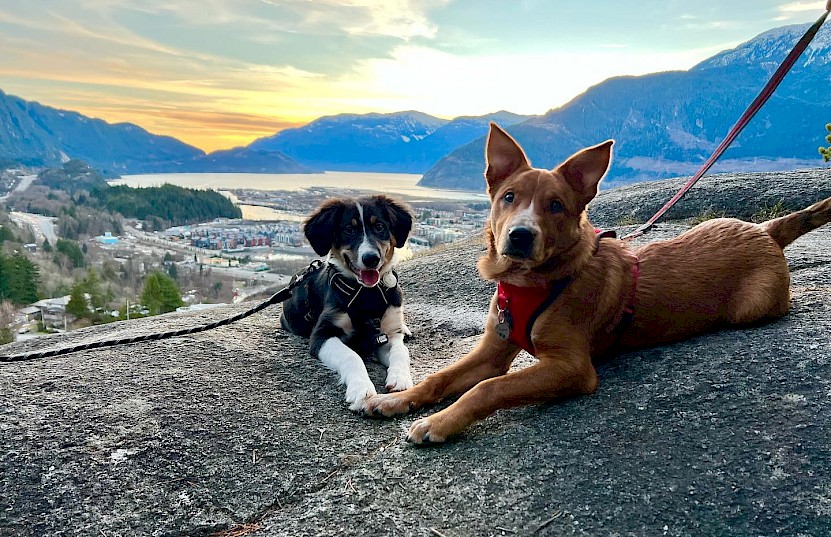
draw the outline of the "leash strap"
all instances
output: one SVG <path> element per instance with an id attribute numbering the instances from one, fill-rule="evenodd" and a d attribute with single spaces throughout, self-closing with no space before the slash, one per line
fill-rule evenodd
<path id="1" fill-rule="evenodd" d="M 751 104 L 729 131 L 727 135 L 708 159 L 690 180 L 656 213 L 645 223 L 628 235 L 624 236 L 622 240 L 628 241 L 643 235 L 651 229 L 656 221 L 664 215 L 710 168 L 719 158 L 773 94 L 791 68 L 813 39 L 825 21 L 831 11 L 831 0 L 827 1 L 824 14 L 811 26 L 797 43 L 777 69 L 774 74 Z"/>
<path id="2" fill-rule="evenodd" d="M 148 341 L 153 341 L 197 333 L 228 325 L 250 316 L 272 305 L 286 301 L 290 298 L 294 289 L 304 281 L 306 277 L 323 267 L 323 261 L 315 260 L 304 270 L 294 275 L 287 286 L 276 293 L 268 299 L 245 311 L 230 317 L 199 326 L 189 328 L 119 339 L 99 341 L 45 351 L 40 351 L 22 354 L 0 356 L 0 362 L 5 363 L 23 361 L 56 356 L 82 351 L 133 343 Z"/>

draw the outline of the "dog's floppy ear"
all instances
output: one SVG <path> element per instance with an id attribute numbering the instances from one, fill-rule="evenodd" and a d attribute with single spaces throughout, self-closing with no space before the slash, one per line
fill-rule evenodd
<path id="1" fill-rule="evenodd" d="M 334 244 L 336 227 L 345 206 L 343 201 L 338 199 L 325 201 L 304 223 L 304 234 L 317 255 L 322 256 L 328 254 Z"/>
<path id="2" fill-rule="evenodd" d="M 596 196 L 598 189 L 598 184 L 608 169 L 611 158 L 611 150 L 615 140 L 608 140 L 597 145 L 581 150 L 570 157 L 555 170 L 561 174 L 578 195 L 584 207 Z"/>
<path id="3" fill-rule="evenodd" d="M 502 181 L 517 171 L 524 168 L 530 168 L 530 164 L 523 150 L 515 140 L 497 125 L 491 121 L 485 152 L 486 164 L 485 176 L 488 184 L 488 192 L 494 192 Z"/>
<path id="4" fill-rule="evenodd" d="M 395 242 L 394 247 L 403 247 L 412 228 L 413 219 L 413 215 L 409 206 L 402 202 L 387 196 L 381 195 L 376 197 L 378 198 L 382 207 L 383 207 L 390 225 L 391 234 Z"/>

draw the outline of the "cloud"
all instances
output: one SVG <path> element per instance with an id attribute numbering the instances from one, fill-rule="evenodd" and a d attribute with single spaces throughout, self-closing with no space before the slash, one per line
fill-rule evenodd
<path id="1" fill-rule="evenodd" d="M 815 1 L 813 2 L 792 2 L 778 6 L 777 10 L 783 13 L 798 13 L 811 11 L 821 13 L 824 9 L 824 2 L 820 1 Z"/>
<path id="2" fill-rule="evenodd" d="M 689 67 L 727 47 L 721 44 L 716 46 L 677 52 L 659 52 L 599 47 L 593 50 L 554 53 L 486 55 L 474 57 L 463 57 L 421 46 L 403 45 L 395 50 L 392 58 L 365 61 L 356 73 L 344 77 L 337 82 L 342 91 L 341 102 L 344 108 L 374 108 L 388 111 L 408 109 L 415 109 L 439 116 L 480 115 L 505 107 L 516 113 L 537 114 L 563 104 L 592 85 L 616 75 L 633 75 Z"/>
<path id="3" fill-rule="evenodd" d="M 324 115 L 418 109 L 438 116 L 477 115 L 503 108 L 520 113 L 542 113 L 609 77 L 685 68 L 735 43 L 702 47 L 699 43 L 730 40 L 738 23 L 729 23 L 731 10 L 669 11 L 678 24 L 667 31 L 652 9 L 636 13 L 618 6 L 618 18 L 597 19 L 593 9 L 577 3 L 527 0 L 499 9 L 474 0 L 81 0 L 45 0 L 0 2 L 0 87 L 43 102 L 111 120 L 135 122 L 154 132 L 173 135 L 208 150 L 241 143 Z M 803 10 L 818 9 L 819 2 L 794 2 L 768 6 L 765 12 L 797 17 Z M 680 39 L 668 44 L 667 32 Z"/>
<path id="4" fill-rule="evenodd" d="M 346 30 L 351 33 L 364 34 L 376 34 L 397 37 L 406 40 L 415 37 L 423 37 L 431 39 L 436 36 L 437 28 L 427 17 L 427 12 L 430 8 L 445 4 L 447 1 L 391 0 L 346 0 L 346 4 L 351 7 L 366 10 L 369 16 L 368 22 L 358 25 L 346 25 Z"/>

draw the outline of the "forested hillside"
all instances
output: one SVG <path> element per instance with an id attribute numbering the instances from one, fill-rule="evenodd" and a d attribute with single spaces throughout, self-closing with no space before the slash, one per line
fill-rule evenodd
<path id="1" fill-rule="evenodd" d="M 134 188 L 122 185 L 94 188 L 90 193 L 90 197 L 108 211 L 119 213 L 125 217 L 146 220 L 155 217 L 173 225 L 210 221 L 216 217 L 241 218 L 241 211 L 228 198 L 214 191 L 192 189 L 166 184 L 160 187 Z"/>

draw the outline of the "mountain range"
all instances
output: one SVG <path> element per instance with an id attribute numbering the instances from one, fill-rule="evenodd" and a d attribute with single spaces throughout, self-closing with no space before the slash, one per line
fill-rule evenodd
<path id="1" fill-rule="evenodd" d="M 286 129 L 272 136 L 254 141 L 248 148 L 281 151 L 303 163 L 323 170 L 423 173 L 450 151 L 487 133 L 489 121 L 495 121 L 508 126 L 527 120 L 532 116 L 523 116 L 504 111 L 482 116 L 463 116 L 450 120 L 438 118 L 414 110 L 389 114 L 344 114 L 320 118 L 300 128 Z"/>
<path id="2" fill-rule="evenodd" d="M 23 100 L 0 91 L 0 158 L 35 166 L 60 164 L 70 159 L 81 159 L 107 174 L 182 172 L 227 172 L 304 173 L 323 170 L 423 173 L 422 186 L 482 190 L 484 138 L 490 121 L 498 122 L 520 141 L 535 166 L 552 167 L 577 149 L 611 138 L 616 139 L 615 160 L 607 178 L 607 185 L 691 174 L 713 150 L 807 27 L 799 25 L 772 29 L 731 50 L 724 51 L 686 71 L 607 79 L 565 104 L 540 116 L 523 116 L 504 111 L 477 117 L 465 116 L 448 120 L 413 111 L 384 114 L 344 114 L 320 118 L 302 127 L 281 131 L 242 147 L 207 154 L 172 137 L 155 135 L 131 123 L 110 124 L 101 120 Z M 761 171 L 822 165 L 816 148 L 824 142 L 824 126 L 831 118 L 831 27 L 825 26 L 767 105 L 763 108 L 717 166 L 720 171 Z"/>
<path id="3" fill-rule="evenodd" d="M 132 123 L 111 124 L 99 119 L 90 118 L 76 112 L 57 109 L 9 95 L 0 90 L 0 158 L 32 166 L 56 166 L 73 159 L 82 160 L 109 176 L 132 173 L 175 172 L 221 172 L 225 171 L 244 172 L 307 173 L 315 171 L 280 152 L 239 148 L 214 152 L 210 154 L 171 137 L 152 134 Z"/>
<path id="4" fill-rule="evenodd" d="M 615 77 L 596 85 L 563 106 L 507 129 L 523 146 L 533 164 L 539 167 L 553 167 L 577 150 L 613 137 L 616 141 L 615 160 L 605 181 L 606 186 L 636 181 L 692 174 L 711 153 L 761 89 L 808 26 L 796 25 L 771 30 L 733 49 L 722 52 L 686 71 L 665 72 L 635 77 Z M 822 165 L 817 149 L 824 141 L 824 125 L 831 120 L 831 26 L 825 25 L 773 96 L 724 155 L 713 171 L 770 171 Z M 419 185 L 435 187 L 482 190 L 484 136 L 453 151 L 425 173 Z"/>

